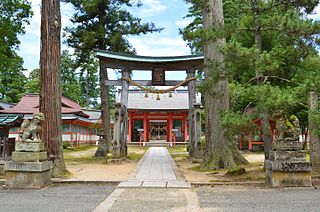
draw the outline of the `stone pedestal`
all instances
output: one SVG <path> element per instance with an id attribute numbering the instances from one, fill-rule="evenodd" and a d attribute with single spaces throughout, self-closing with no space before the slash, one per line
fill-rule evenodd
<path id="1" fill-rule="evenodd" d="M 4 161 L 2 160 L 0 160 L 0 176 L 4 176 L 5 171 L 4 168 Z"/>
<path id="2" fill-rule="evenodd" d="M 6 161 L 4 167 L 6 171 L 5 176 L 5 186 L 9 188 L 41 188 L 49 184 L 50 184 L 51 176 L 50 170 L 51 168 L 51 162 L 47 161 L 47 153 L 43 151 L 44 147 L 43 143 L 27 142 L 21 143 L 16 143 L 16 151 L 12 153 L 12 161 Z"/>
<path id="3" fill-rule="evenodd" d="M 272 187 L 293 186 L 312 186 L 311 177 L 311 163 L 306 161 L 306 151 L 302 150 L 304 145 L 298 141 L 282 140 L 280 141 L 276 141 L 273 146 L 273 150 L 270 152 L 270 156 L 269 160 L 265 160 L 266 178 L 266 183 Z"/>

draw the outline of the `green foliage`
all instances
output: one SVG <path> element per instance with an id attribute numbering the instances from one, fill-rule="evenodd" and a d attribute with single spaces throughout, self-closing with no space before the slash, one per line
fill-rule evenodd
<path id="1" fill-rule="evenodd" d="M 26 85 L 26 92 L 29 93 L 40 93 L 40 69 L 37 68 L 30 72 L 28 79 L 28 81 Z"/>
<path id="2" fill-rule="evenodd" d="M 22 72 L 26 70 L 23 67 L 23 59 L 17 55 L 15 51 L 19 46 L 20 42 L 17 36 L 24 34 L 25 30 L 24 26 L 29 23 L 29 19 L 32 15 L 31 7 L 30 3 L 26 0 L 4 0 L 0 2 L 0 71 L 0 100 L 14 103 L 18 102 L 21 95 L 25 92 L 24 85 L 26 81 L 26 78 Z"/>
<path id="3" fill-rule="evenodd" d="M 97 101 L 99 94 L 98 71 L 98 63 L 92 51 L 92 50 L 96 48 L 100 49 L 126 53 L 134 53 L 135 51 L 129 42 L 127 38 L 128 35 L 134 35 L 145 34 L 151 32 L 157 32 L 161 30 L 155 27 L 154 23 L 142 23 L 140 19 L 132 16 L 125 8 L 135 6 L 130 0 L 114 0 L 110 1 L 102 0 L 88 0 L 84 1 L 72 0 L 64 0 L 64 2 L 69 3 L 73 6 L 76 11 L 70 20 L 74 25 L 65 29 L 65 34 L 66 40 L 69 46 L 75 48 L 75 68 L 80 72 L 79 80 L 81 97 L 80 104 L 86 107 L 90 107 L 99 108 Z M 114 89 L 110 89 L 109 94 L 110 102 L 114 101 Z"/>
<path id="4" fill-rule="evenodd" d="M 67 50 L 64 50 L 61 55 L 61 65 L 60 63 L 61 71 L 61 79 L 62 95 L 70 98 L 78 102 L 80 102 L 81 98 L 81 95 L 79 81 L 76 71 L 75 67 L 75 63 L 71 56 Z"/>
<path id="5" fill-rule="evenodd" d="M 67 148 L 71 147 L 71 145 L 69 141 L 65 141 L 64 143 L 63 141 L 63 149 L 67 149 Z"/>
<path id="6" fill-rule="evenodd" d="M 228 136 L 231 137 L 234 135 L 238 135 L 243 131 L 254 129 L 254 125 L 252 123 L 252 119 L 248 116 L 242 113 L 227 112 L 223 112 L 225 113 L 222 113 L 221 124 L 225 129 L 227 129 Z"/>
<path id="7" fill-rule="evenodd" d="M 74 55 L 76 56 L 75 67 L 77 67 L 79 71 L 79 83 L 81 96 L 80 97 L 80 104 L 85 107 L 96 108 L 97 108 L 97 99 L 99 96 L 98 75 L 98 71 L 99 65 L 97 60 L 93 53 L 91 52 L 88 53 L 84 60 L 80 58 L 83 57 L 78 55 L 79 52 Z"/>
<path id="8" fill-rule="evenodd" d="M 302 125 L 307 126 L 307 116 L 308 94 L 310 90 L 319 91 L 320 87 L 320 58 L 316 51 L 319 44 L 318 35 L 320 31 L 320 21 L 308 19 L 306 15 L 311 13 L 318 4 L 319 0 L 269 1 L 261 1 L 227 0 L 223 1 L 224 7 L 225 29 L 212 29 L 208 32 L 204 32 L 202 24 L 203 6 L 205 1 L 199 0 L 185 0 L 191 5 L 187 17 L 195 18 L 188 26 L 180 31 L 194 53 L 201 53 L 203 48 L 204 34 L 210 34 L 214 40 L 214 33 L 219 32 L 225 34 L 228 44 L 221 49 L 225 56 L 230 86 L 231 114 L 223 114 L 223 124 L 235 134 L 242 127 L 247 127 L 248 120 L 244 121 L 242 114 L 248 106 L 254 108 L 251 115 L 255 118 L 262 111 L 271 113 L 275 110 L 280 109 L 285 110 L 287 114 L 296 114 Z M 254 17 L 256 19 L 262 39 L 262 49 L 258 49 L 255 42 Z M 202 91 L 207 90 L 214 82 L 214 75 L 202 85 Z M 254 2 L 257 2 L 256 16 L 254 16 Z"/>
<path id="9" fill-rule="evenodd" d="M 103 0 L 88 0 L 84 1 L 72 0 L 64 0 L 64 2 L 71 3 L 74 7 L 76 11 L 71 20 L 75 26 L 66 28 L 67 36 L 67 43 L 71 46 L 82 52 L 87 52 L 92 50 L 93 48 L 106 49 L 113 51 L 130 53 L 134 51 L 126 36 L 133 35 L 145 34 L 149 32 L 161 31 L 152 23 L 141 23 L 141 19 L 132 16 L 125 8 L 134 6 L 132 2 L 128 0 L 113 0 L 109 1 Z"/>

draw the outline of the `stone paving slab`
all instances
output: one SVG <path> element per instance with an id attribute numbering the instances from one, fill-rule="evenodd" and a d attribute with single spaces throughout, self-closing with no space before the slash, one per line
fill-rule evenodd
<path id="1" fill-rule="evenodd" d="M 189 182 L 183 181 L 168 181 L 167 184 L 167 188 L 191 188 L 191 186 Z"/>
<path id="2" fill-rule="evenodd" d="M 190 183 L 186 182 L 179 172 L 173 160 L 168 151 L 165 147 L 150 147 L 143 159 L 138 163 L 136 171 L 130 176 L 128 180 L 119 184 L 118 188 L 165 188 L 190 188 Z"/>
<path id="3" fill-rule="evenodd" d="M 147 153 L 147 154 L 144 160 L 139 169 L 134 177 L 134 179 L 138 180 L 177 180 L 176 176 L 173 169 L 170 161 L 171 157 L 168 151 L 165 147 L 151 147 Z"/>
<path id="4" fill-rule="evenodd" d="M 144 181 L 123 181 L 125 182 L 121 182 L 118 186 L 118 188 L 128 188 L 137 187 L 141 187 L 141 186 L 143 182 Z"/>
<path id="5" fill-rule="evenodd" d="M 144 183 L 143 181 L 142 187 L 147 188 L 166 188 L 167 181 L 145 181 Z"/>

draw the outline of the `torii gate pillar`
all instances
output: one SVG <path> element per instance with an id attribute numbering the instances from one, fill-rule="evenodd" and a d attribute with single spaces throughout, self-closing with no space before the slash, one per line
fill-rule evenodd
<path id="1" fill-rule="evenodd" d="M 188 95 L 189 107 L 188 120 L 189 144 L 189 155 L 190 157 L 194 157 L 194 136 L 193 129 L 194 125 L 192 115 L 193 117 L 194 104 L 196 101 L 196 84 L 195 80 L 193 80 L 188 83 Z M 187 78 L 191 78 L 195 77 L 195 70 L 193 69 L 189 69 L 191 70 L 187 70 Z"/>
<path id="2" fill-rule="evenodd" d="M 113 156 L 112 154 L 113 159 L 127 158 L 127 143 L 128 121 L 128 109 L 127 111 L 128 103 L 129 82 L 125 80 L 122 80 L 122 84 L 121 97 L 120 103 L 115 104 L 115 117 L 114 128 L 113 149 Z M 130 78 L 130 71 L 127 69 L 123 69 L 122 72 L 122 77 L 125 78 Z"/>

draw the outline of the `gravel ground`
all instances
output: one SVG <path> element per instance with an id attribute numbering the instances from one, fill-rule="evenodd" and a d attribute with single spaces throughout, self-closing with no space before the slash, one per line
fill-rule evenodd
<path id="1" fill-rule="evenodd" d="M 254 212 L 263 211 L 302 211 L 307 212 L 316 211 L 320 211 L 320 190 L 312 188 L 283 188 L 279 189 L 261 188 L 242 186 L 218 186 L 216 187 L 200 187 L 195 189 L 198 197 L 200 207 L 206 211 L 256 211 Z"/>
<path id="2" fill-rule="evenodd" d="M 51 212 L 80 212 L 84 212 L 91 211 L 111 193 L 115 188 L 114 186 L 101 185 L 93 184 L 71 184 L 67 185 L 55 185 L 44 188 L 40 190 L 4 190 L 0 188 L 0 211 L 7 212 L 21 212 L 36 212 L 40 211 Z"/>

